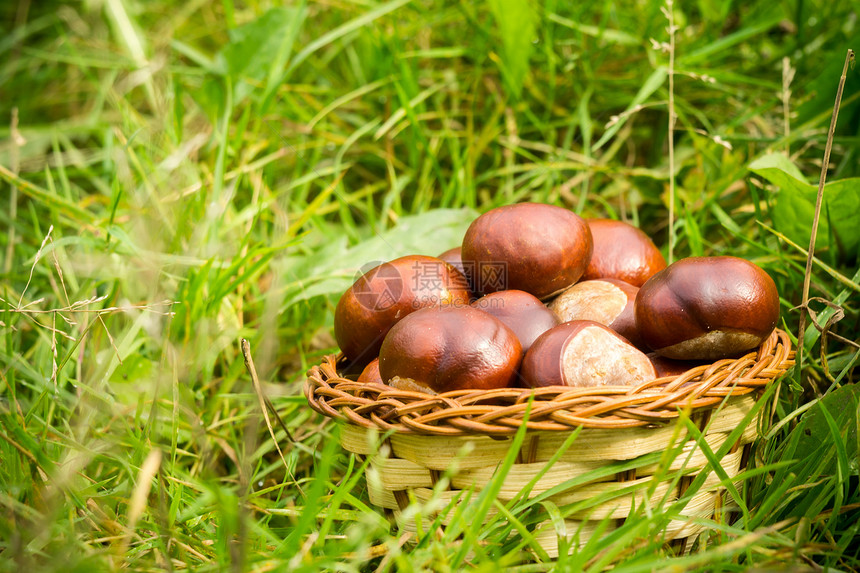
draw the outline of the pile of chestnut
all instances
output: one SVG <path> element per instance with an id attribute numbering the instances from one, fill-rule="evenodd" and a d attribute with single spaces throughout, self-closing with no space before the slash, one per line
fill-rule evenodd
<path id="1" fill-rule="evenodd" d="M 743 259 L 726 256 L 685 258 L 667 266 L 664 257 L 645 233 L 627 223 L 604 219 L 585 220 L 567 209 L 545 204 L 525 203 L 495 208 L 477 218 L 468 228 L 461 247 L 435 257 L 407 256 L 380 265 L 363 274 L 342 296 L 335 311 L 335 337 L 348 362 L 363 368 L 359 381 L 384 383 L 398 388 L 433 393 L 464 389 L 487 389 L 513 386 L 536 387 L 559 385 L 581 387 L 635 385 L 660 377 L 679 374 L 698 364 L 737 356 L 759 346 L 775 328 L 779 315 L 779 299 L 775 283 L 763 269 Z"/>

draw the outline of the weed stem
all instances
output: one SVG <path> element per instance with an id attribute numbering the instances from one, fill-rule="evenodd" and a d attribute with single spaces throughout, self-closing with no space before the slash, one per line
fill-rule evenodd
<path id="1" fill-rule="evenodd" d="M 669 61 L 668 78 L 669 84 L 668 107 L 668 142 L 669 164 L 669 235 L 668 258 L 669 265 L 673 262 L 673 252 L 675 241 L 674 209 L 675 205 L 675 180 L 674 157 L 674 129 L 675 125 L 674 96 L 675 30 L 674 21 L 673 0 L 667 0 L 666 4 L 667 8 L 666 15 L 669 21 Z"/>
<path id="2" fill-rule="evenodd" d="M 826 178 L 838 114 L 849 65 L 854 60 L 854 53 L 853 49 L 848 49 L 843 69 L 838 86 L 821 168 L 816 202 L 807 257 L 802 294 L 802 302 L 799 308 L 801 312 L 799 325 L 797 359 L 797 373 L 800 380 L 803 364 L 805 332 L 807 325 L 806 319 L 808 311 L 809 293 L 814 251 Z"/>

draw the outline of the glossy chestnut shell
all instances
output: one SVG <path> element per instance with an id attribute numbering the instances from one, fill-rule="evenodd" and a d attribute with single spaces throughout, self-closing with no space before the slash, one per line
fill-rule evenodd
<path id="1" fill-rule="evenodd" d="M 437 258 L 444 261 L 452 266 L 466 276 L 466 273 L 463 266 L 461 251 L 461 247 L 455 247 L 438 255 Z"/>
<path id="2" fill-rule="evenodd" d="M 591 259 L 583 275 L 583 280 L 610 278 L 621 280 L 639 288 L 649 278 L 666 267 L 665 259 L 648 235 L 641 230 L 625 222 L 607 219 L 588 219 L 587 223 L 591 231 L 594 245 Z"/>
<path id="3" fill-rule="evenodd" d="M 779 317 L 779 299 L 775 283 L 765 271 L 753 263 L 737 257 L 718 256 L 714 257 L 693 257 L 677 261 L 647 281 L 640 290 L 635 303 L 636 318 L 640 334 L 645 343 L 659 355 L 678 360 L 713 360 L 732 357 L 759 346 L 775 328 Z"/>
<path id="4" fill-rule="evenodd" d="M 579 279 L 591 259 L 592 247 L 591 234 L 584 220 L 569 210 L 551 205 L 532 203 L 522 203 L 493 209 L 477 218 L 467 230 L 462 246 L 462 260 L 477 295 L 506 290 L 523 290 L 542 300 L 568 287 Z"/>
<path id="5" fill-rule="evenodd" d="M 379 370 L 379 360 L 377 357 L 367 365 L 358 377 L 357 382 L 367 384 L 382 384 L 383 382 Z"/>
<path id="6" fill-rule="evenodd" d="M 379 356 L 380 376 L 390 385 L 403 389 L 436 393 L 464 389 L 490 389 L 510 386 L 515 379 L 522 357 L 521 345 L 514 332 L 499 320 L 487 313 L 468 306 L 450 306 L 422 309 L 410 314 L 394 326 L 385 338 Z"/>
<path id="7" fill-rule="evenodd" d="M 454 304 L 468 305 L 470 298 L 470 291 L 467 281 L 459 271 L 437 258 L 417 255 L 399 258 L 377 266 L 362 275 L 344 294 L 339 301 L 335 311 L 334 328 L 335 337 L 342 352 L 350 361 L 366 364 L 377 356 L 384 337 L 394 324 L 409 314 L 421 308 Z"/>
<path id="8" fill-rule="evenodd" d="M 517 336 L 522 346 L 523 352 L 527 351 L 538 336 L 561 322 L 556 315 L 534 296 L 524 291 L 514 290 L 506 290 L 489 294 L 472 303 L 473 307 L 493 315 L 509 327 Z"/>

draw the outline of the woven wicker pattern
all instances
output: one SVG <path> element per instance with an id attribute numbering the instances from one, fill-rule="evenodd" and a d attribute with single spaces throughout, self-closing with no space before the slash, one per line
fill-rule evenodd
<path id="1" fill-rule="evenodd" d="M 556 455 L 569 432 L 529 432 L 520 450 L 517 461 L 508 471 L 496 497 L 504 504 L 517 497 L 523 488 L 532 483 L 529 498 L 554 490 L 547 500 L 567 511 L 562 532 L 548 520 L 537 525 L 534 538 L 553 559 L 559 554 L 559 540 L 563 535 L 574 547 L 587 541 L 602 520 L 610 520 L 604 535 L 624 522 L 636 507 L 639 512 L 645 504 L 652 508 L 676 502 L 699 471 L 708 471 L 704 485 L 680 512 L 680 518 L 670 521 L 662 535 L 667 542 L 676 541 L 684 551 L 705 527 L 689 518 L 712 518 L 718 510 L 726 511 L 724 488 L 710 467 L 701 446 L 685 431 L 672 426 L 608 429 L 582 429 L 576 439 L 548 469 L 545 464 Z M 403 531 L 428 531 L 440 510 L 456 500 L 466 499 L 466 491 L 480 492 L 487 486 L 510 449 L 513 437 L 495 438 L 483 435 L 439 436 L 394 433 L 382 444 L 380 430 L 345 424 L 341 433 L 341 444 L 346 450 L 371 459 L 367 480 L 370 503 L 392 516 Z M 749 415 L 756 402 L 754 395 L 726 398 L 719 407 L 693 418 L 711 452 L 724 447 L 730 433 L 743 423 L 745 428 L 719 463 L 728 478 L 734 478 L 745 465 L 749 444 L 756 438 L 758 418 Z M 597 472 L 598 478 L 578 483 L 570 480 L 586 473 L 607 468 L 618 462 L 625 463 L 626 470 Z M 657 464 L 649 454 L 662 453 L 669 449 L 679 452 L 674 459 Z M 450 476 L 446 488 L 434 498 L 434 491 L 442 475 Z M 424 506 L 420 518 L 408 509 L 414 500 Z M 446 527 L 455 511 L 442 514 L 441 524 Z M 671 473 L 680 470 L 685 477 L 676 480 Z"/>
<path id="2" fill-rule="evenodd" d="M 554 490 L 548 500 L 567 509 L 561 529 L 548 520 L 537 525 L 533 535 L 550 557 L 556 557 L 563 546 L 573 548 L 586 542 L 598 529 L 601 520 L 612 520 L 603 536 L 629 518 L 633 509 L 677 501 L 698 472 L 709 472 L 703 486 L 661 534 L 686 551 L 705 527 L 694 520 L 733 510 L 725 505 L 726 495 L 701 446 L 684 428 L 671 423 L 682 409 L 688 409 L 710 451 L 728 450 L 719 463 L 728 478 L 733 478 L 745 467 L 750 443 L 756 438 L 758 418 L 750 415 L 761 389 L 794 364 L 788 334 L 777 330 L 756 351 L 734 360 L 723 360 L 689 370 L 681 376 L 658 379 L 638 387 L 503 389 L 488 391 L 459 391 L 436 395 L 398 390 L 385 385 L 362 385 L 338 375 L 338 357 L 332 355 L 310 370 L 304 391 L 311 406 L 324 415 L 347 422 L 341 431 L 343 449 L 371 459 L 366 479 L 371 503 L 396 519 L 402 531 L 427 531 L 439 508 L 462 498 L 466 491 L 480 492 L 490 481 L 510 449 L 515 431 L 525 423 L 528 431 L 514 464 L 506 476 L 497 497 L 502 503 L 514 499 L 531 482 L 530 497 Z M 419 518 L 410 508 L 413 501 L 426 505 L 443 475 L 450 476 L 447 487 Z M 671 449 L 679 454 L 659 467 L 652 454 Z M 602 477 L 581 484 L 571 479 L 600 469 Z M 575 441 L 558 455 L 572 428 L 583 427 Z M 729 448 L 724 448 L 731 433 L 742 424 L 744 429 Z M 610 468 L 621 461 L 627 470 L 615 472 Z M 678 480 L 666 474 L 680 470 L 684 477 Z M 551 468 L 545 466 L 552 458 L 557 458 Z M 561 538 L 570 541 L 570 545 L 560 545 Z M 389 437 L 380 444 L 383 433 Z"/>
<path id="3" fill-rule="evenodd" d="M 399 434 L 450 436 L 480 435 L 491 436 L 511 436 L 524 422 L 530 431 L 562 431 L 580 427 L 612 430 L 665 424 L 679 415 L 679 409 L 691 408 L 695 411 L 712 408 L 729 396 L 743 396 L 761 389 L 794 364 L 789 335 L 777 329 L 757 350 L 737 359 L 727 359 L 694 368 L 677 377 L 660 378 L 636 387 L 605 387 L 580 389 L 563 387 L 550 387 L 538 389 L 507 388 L 488 391 L 455 391 L 437 395 L 399 390 L 380 384 L 359 384 L 338 375 L 338 356 L 331 355 L 309 371 L 304 392 L 312 408 L 329 417 L 343 420 L 360 427 L 395 431 Z M 526 412 L 533 396 L 531 408 L 526 421 Z"/>

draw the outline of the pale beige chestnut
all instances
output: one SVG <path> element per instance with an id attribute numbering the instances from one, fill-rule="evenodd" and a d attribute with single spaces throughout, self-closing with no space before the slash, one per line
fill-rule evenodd
<path id="1" fill-rule="evenodd" d="M 625 338 L 633 345 L 642 348 L 643 344 L 639 336 L 635 318 L 634 302 L 639 289 L 623 281 L 614 279 L 597 279 L 579 282 L 556 297 L 548 306 L 559 318 L 561 322 L 576 320 L 591 320 L 607 326 Z"/>
<path id="2" fill-rule="evenodd" d="M 677 261 L 652 277 L 641 288 L 635 302 L 636 320 L 640 335 L 647 345 L 659 355 L 678 360 L 713 360 L 732 357 L 759 346 L 773 331 L 779 318 L 779 298 L 774 281 L 765 271 L 753 263 L 740 258 L 728 256 L 693 257 Z"/>
<path id="3" fill-rule="evenodd" d="M 633 386 L 655 379 L 656 375 L 653 365 L 646 355 L 631 345 L 624 339 L 606 326 L 593 321 L 573 321 L 564 323 L 547 331 L 538 338 L 526 354 L 521 369 L 521 375 L 527 386 L 538 387 L 559 385 L 576 387 Z"/>

